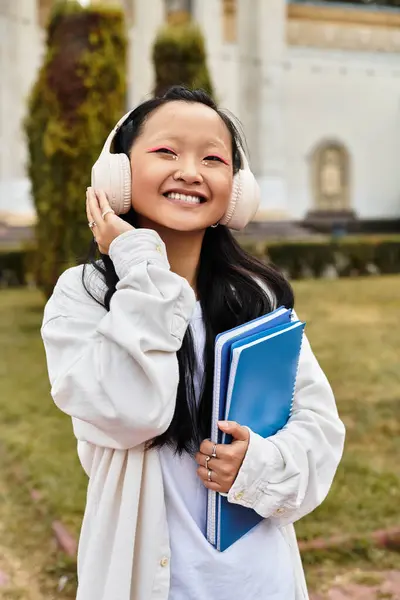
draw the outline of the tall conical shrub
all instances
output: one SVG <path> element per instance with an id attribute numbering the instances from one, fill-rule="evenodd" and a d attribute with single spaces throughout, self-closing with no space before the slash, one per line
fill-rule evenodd
<path id="1" fill-rule="evenodd" d="M 126 42 L 123 15 L 118 9 L 96 7 L 84 9 L 76 2 L 68 0 L 58 4 L 48 24 L 45 58 L 29 99 L 25 127 L 28 143 L 28 170 L 38 219 L 36 228 L 37 250 L 36 278 L 40 287 L 49 297 L 60 274 L 66 267 L 74 264 L 86 253 L 91 236 L 85 212 L 85 193 L 90 181 L 91 167 L 97 158 L 105 139 L 125 108 L 126 88 Z"/>
<path id="2" fill-rule="evenodd" d="M 201 88 L 213 95 L 213 89 L 207 66 L 205 45 L 203 36 L 198 26 L 190 22 L 179 24 L 170 24 L 163 27 L 159 32 L 156 38 L 153 49 L 153 58 L 156 80 L 154 92 L 156 96 L 162 95 L 171 85 L 181 84 L 193 88 Z"/>

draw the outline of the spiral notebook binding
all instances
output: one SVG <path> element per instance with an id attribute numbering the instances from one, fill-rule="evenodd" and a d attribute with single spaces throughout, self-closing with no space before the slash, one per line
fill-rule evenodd
<path id="1" fill-rule="evenodd" d="M 299 373 L 300 359 L 301 352 L 304 338 L 304 333 L 305 323 L 303 323 L 303 329 L 300 347 L 297 364 L 296 371 L 293 388 L 291 401 L 290 412 L 290 416 L 292 416 L 293 408 L 294 404 L 294 400 L 296 389 L 298 374 Z"/>
<path id="2" fill-rule="evenodd" d="M 208 504 L 207 517 L 207 538 L 209 542 L 214 545 L 216 540 L 215 519 L 217 508 L 217 493 L 212 490 L 208 490 L 208 496 L 207 500 Z M 219 418 L 219 412 L 220 408 L 218 403 L 213 404 L 212 417 L 212 423 L 211 440 L 214 444 L 218 442 L 218 427 L 217 423 Z M 219 400 L 220 392 L 219 390 L 220 386 L 220 360 L 215 360 L 218 367 L 214 374 L 214 388 L 219 392 L 215 395 Z M 221 352 L 221 347 L 217 344 L 215 349 L 215 353 Z"/>

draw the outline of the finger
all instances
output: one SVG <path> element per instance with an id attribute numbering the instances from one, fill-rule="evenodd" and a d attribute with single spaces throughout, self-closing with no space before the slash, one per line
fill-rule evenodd
<path id="1" fill-rule="evenodd" d="M 209 455 L 205 455 L 199 452 L 196 456 L 196 461 L 199 466 L 205 468 L 208 472 L 208 469 L 216 473 L 221 476 L 227 476 L 227 468 L 229 468 L 229 463 L 226 462 L 217 458 L 212 458 L 211 459 Z"/>
<path id="2" fill-rule="evenodd" d="M 195 459 L 198 465 L 208 470 L 209 469 L 214 470 L 219 473 L 220 473 L 220 471 L 218 463 L 218 459 L 211 458 L 211 456 L 199 452 L 199 453 L 196 454 Z"/>
<path id="3" fill-rule="evenodd" d="M 209 480 L 208 475 L 208 470 L 203 467 L 199 467 L 197 471 L 197 473 L 199 477 L 203 482 L 203 483 L 208 485 L 212 484 L 214 488 L 210 488 L 208 489 L 213 489 L 216 491 L 220 491 L 222 487 L 218 480 L 218 477 L 215 472 L 211 470 L 211 480 Z"/>
<path id="4" fill-rule="evenodd" d="M 94 231 L 95 227 L 90 225 L 94 222 L 93 217 L 90 210 L 88 196 L 88 191 L 86 191 L 86 212 L 88 221 L 88 225 L 89 225 L 94 239 L 95 242 L 96 240 L 97 242 L 95 233 Z"/>
<path id="5" fill-rule="evenodd" d="M 249 430 L 247 428 L 240 425 L 236 422 L 232 421 L 218 421 L 218 427 L 221 431 L 230 435 L 236 440 L 241 441 L 248 441 L 250 436 Z"/>
<path id="6" fill-rule="evenodd" d="M 231 444 L 216 444 L 215 451 L 216 457 L 214 457 L 215 460 L 222 459 L 230 459 L 232 452 L 232 448 Z M 212 456 L 214 448 L 214 444 L 208 440 L 204 440 L 200 446 L 200 451 L 202 454 Z"/>
<path id="7" fill-rule="evenodd" d="M 203 441 L 200 446 L 200 452 L 206 455 L 212 455 L 214 447 L 214 443 L 207 439 Z M 218 448 L 218 445 L 216 445 L 216 448 Z"/>
<path id="8" fill-rule="evenodd" d="M 89 194 L 87 189 L 86 194 L 86 211 L 88 223 L 89 223 L 94 220 L 93 219 L 90 209 L 89 202 Z"/>
<path id="9" fill-rule="evenodd" d="M 90 211 L 92 215 L 92 220 L 95 221 L 97 226 L 99 227 L 101 223 L 102 219 L 101 216 L 101 212 L 98 200 L 94 192 L 93 188 L 89 187 L 91 188 L 88 188 L 88 202 Z"/>
<path id="10" fill-rule="evenodd" d="M 200 452 L 198 452 L 195 456 L 196 463 L 200 466 L 205 466 L 206 468 L 208 463 L 211 459 L 211 457 Z"/>
<path id="11" fill-rule="evenodd" d="M 97 198 L 100 207 L 101 215 L 103 215 L 103 214 L 106 210 L 111 208 L 106 195 L 104 191 L 102 190 L 95 190 L 95 194 Z"/>
<path id="12" fill-rule="evenodd" d="M 220 485 L 213 482 L 205 481 L 201 482 L 203 483 L 204 487 L 208 489 L 209 490 L 217 492 L 223 492 L 224 490 L 224 488 L 220 486 Z"/>

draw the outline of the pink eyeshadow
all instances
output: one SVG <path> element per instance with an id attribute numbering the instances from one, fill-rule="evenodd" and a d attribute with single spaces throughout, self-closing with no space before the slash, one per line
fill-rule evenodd
<path id="1" fill-rule="evenodd" d="M 165 145 L 161 145 L 159 146 L 158 146 L 148 149 L 147 152 L 153 152 L 161 149 L 165 149 L 175 153 L 175 151 L 171 148 Z"/>

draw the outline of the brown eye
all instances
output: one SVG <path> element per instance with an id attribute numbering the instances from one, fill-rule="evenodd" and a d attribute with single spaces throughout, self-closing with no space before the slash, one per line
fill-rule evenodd
<path id="1" fill-rule="evenodd" d="M 176 154 L 172 149 L 165 147 L 161 147 L 154 150 L 152 152 L 165 154 L 169 155 L 176 156 Z"/>
<path id="2" fill-rule="evenodd" d="M 156 153 L 172 159 L 176 161 L 177 159 L 178 161 L 178 156 L 176 152 L 170 148 L 165 146 L 161 146 L 157 147 L 149 148 L 147 152 L 152 153 Z"/>
<path id="3" fill-rule="evenodd" d="M 211 156 L 207 156 L 207 157 L 203 159 L 206 161 L 214 161 L 223 162 L 221 158 L 217 156 L 212 155 Z"/>
<path id="4" fill-rule="evenodd" d="M 217 162 L 223 163 L 224 164 L 228 166 L 229 165 L 228 161 L 221 156 L 219 155 L 210 155 L 205 158 L 204 161 Z"/>

